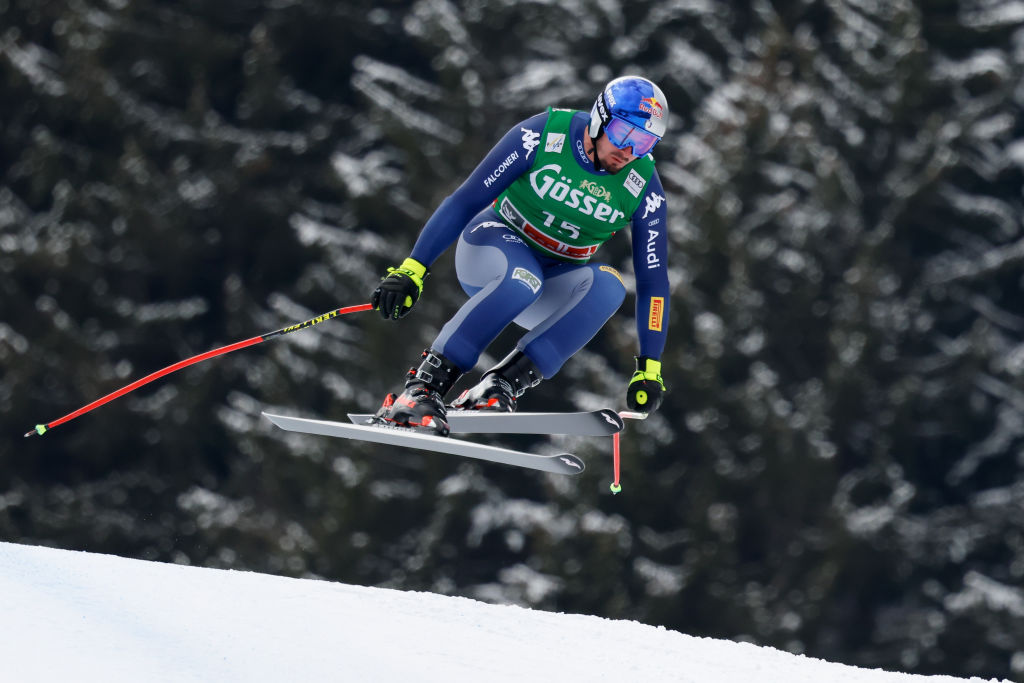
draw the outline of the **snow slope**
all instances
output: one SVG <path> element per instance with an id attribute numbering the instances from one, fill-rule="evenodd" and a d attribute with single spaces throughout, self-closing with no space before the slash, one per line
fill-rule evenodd
<path id="1" fill-rule="evenodd" d="M 123 559 L 117 557 L 0 543 L 0 677 L 6 681 L 318 681 L 557 682 L 587 681 L 713 683 L 948 683 L 967 679 L 916 676 L 858 669 L 745 644 L 696 638 L 639 623 L 491 605 L 467 599 Z"/>

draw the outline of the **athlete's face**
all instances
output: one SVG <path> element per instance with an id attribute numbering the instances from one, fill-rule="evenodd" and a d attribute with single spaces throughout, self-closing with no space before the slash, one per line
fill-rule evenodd
<path id="1" fill-rule="evenodd" d="M 633 153 L 632 147 L 627 147 L 623 149 L 618 148 L 610 142 L 606 134 L 603 132 L 596 142 L 596 152 L 603 167 L 609 172 L 615 174 L 637 158 Z"/>

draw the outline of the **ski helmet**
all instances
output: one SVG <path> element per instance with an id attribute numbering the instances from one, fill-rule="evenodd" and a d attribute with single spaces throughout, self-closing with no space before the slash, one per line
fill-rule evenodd
<path id="1" fill-rule="evenodd" d="M 666 132 L 669 111 L 666 98 L 658 86 L 648 79 L 637 76 L 625 76 L 610 81 L 598 96 L 592 109 L 589 130 L 590 137 L 596 140 L 604 129 L 611 142 L 621 149 L 631 145 L 636 156 L 642 156 L 650 151 Z"/>

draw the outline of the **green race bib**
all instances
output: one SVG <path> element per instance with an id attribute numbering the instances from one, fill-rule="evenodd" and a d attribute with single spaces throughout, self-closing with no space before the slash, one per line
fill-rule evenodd
<path id="1" fill-rule="evenodd" d="M 629 225 L 632 215 L 640 203 L 644 188 L 654 172 L 655 164 L 651 154 L 637 159 L 615 174 L 597 173 L 583 169 L 578 163 L 570 136 L 570 124 L 575 110 L 549 109 L 549 116 L 536 148 L 536 157 L 529 171 L 515 180 L 496 200 L 495 207 L 506 222 L 532 246 L 552 257 L 574 262 L 586 262 L 600 246 L 619 230 Z"/>

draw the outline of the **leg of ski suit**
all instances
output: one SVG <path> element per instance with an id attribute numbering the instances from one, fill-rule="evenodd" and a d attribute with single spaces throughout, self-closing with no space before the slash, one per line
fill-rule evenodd
<path id="1" fill-rule="evenodd" d="M 456 268 L 459 281 L 470 298 L 440 332 L 432 347 L 464 370 L 472 369 L 482 352 L 511 321 L 530 331 L 516 344 L 547 379 L 555 375 L 567 359 L 583 348 L 620 306 L 625 296 L 625 289 L 617 272 L 606 264 L 592 263 L 577 265 L 545 257 L 527 245 L 488 208 L 477 215 L 462 232 L 456 251 Z"/>

